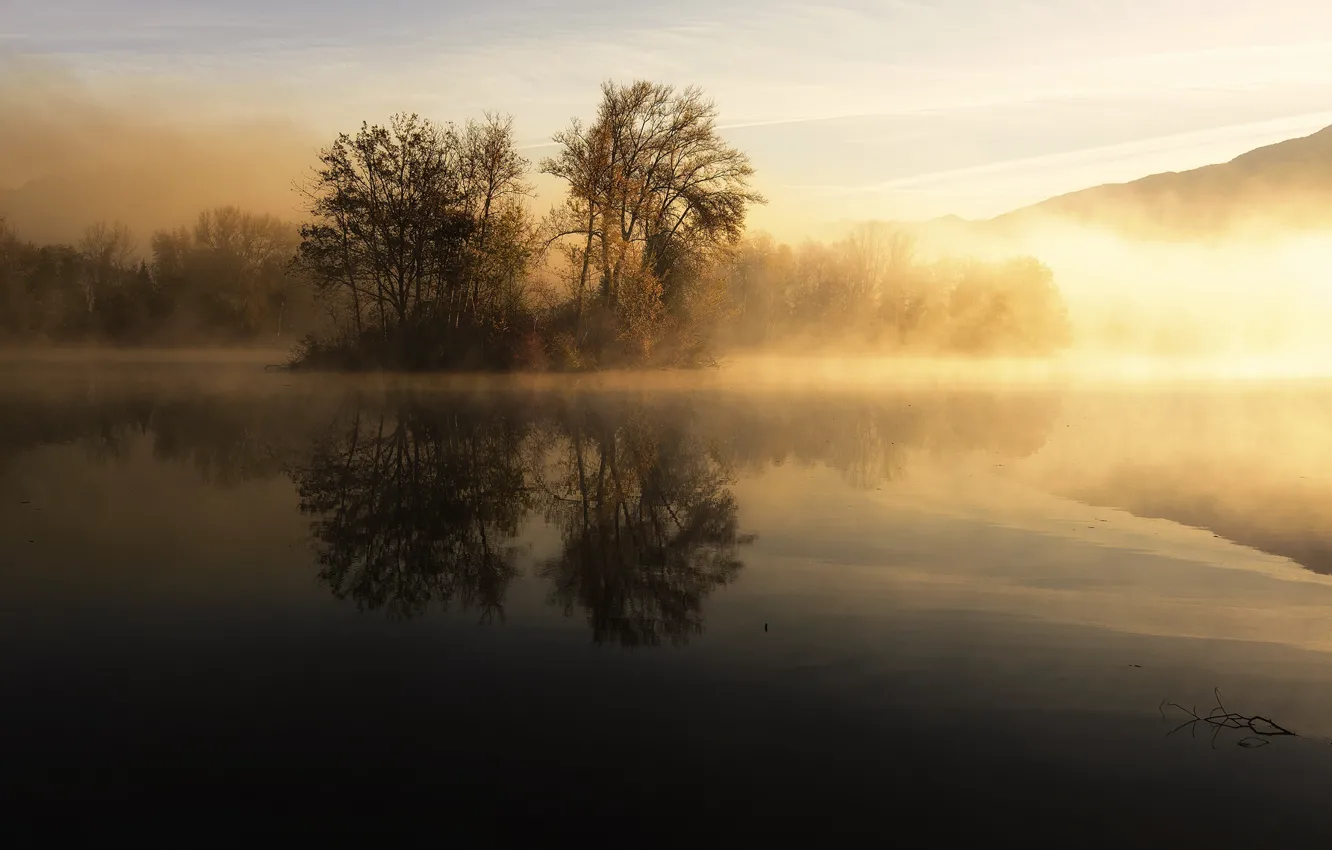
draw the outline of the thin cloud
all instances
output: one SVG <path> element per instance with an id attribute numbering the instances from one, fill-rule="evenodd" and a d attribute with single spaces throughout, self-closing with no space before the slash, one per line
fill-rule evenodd
<path id="1" fill-rule="evenodd" d="M 924 188 L 971 178 L 1034 172 L 1061 166 L 1095 166 L 1140 159 L 1150 156 L 1215 150 L 1219 146 L 1237 146 L 1236 155 L 1258 144 L 1270 143 L 1317 130 L 1332 124 L 1332 111 L 1292 116 L 1274 120 L 1231 125 L 1195 132 L 1150 138 L 1122 144 L 1084 148 L 1046 155 L 1011 159 L 977 166 L 918 174 L 862 186 L 809 184 L 803 185 L 788 184 L 788 188 L 825 191 L 831 194 L 855 195 Z"/>

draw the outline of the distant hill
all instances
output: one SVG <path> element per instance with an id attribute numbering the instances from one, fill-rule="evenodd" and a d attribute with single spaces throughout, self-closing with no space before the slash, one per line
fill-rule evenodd
<path id="1" fill-rule="evenodd" d="M 970 220 L 951 215 L 924 221 L 882 221 L 883 226 L 912 232 L 926 242 L 950 246 L 974 240 L 1006 241 L 1039 234 L 1040 226 L 1054 221 L 1109 229 L 1131 237 L 1160 240 L 1200 240 L 1225 236 L 1239 228 L 1281 230 L 1332 227 L 1332 126 L 1314 134 L 1255 149 L 1226 162 L 1181 172 L 1160 173 L 1125 183 L 1100 185 L 1062 195 L 985 220 Z M 830 224 L 817 237 L 837 240 L 865 222 L 845 220 Z"/>
<path id="2" fill-rule="evenodd" d="M 1102 185 L 1066 194 L 1000 216 L 981 225 L 985 230 L 1004 232 L 1020 230 L 1037 219 L 1052 217 L 1073 223 L 1102 226 L 1143 238 L 1193 238 L 1219 235 L 1238 226 L 1317 227 L 1332 225 L 1332 126 L 1312 135 L 1259 148 L 1222 163 L 1185 171 L 1156 174 L 1127 183 Z"/>

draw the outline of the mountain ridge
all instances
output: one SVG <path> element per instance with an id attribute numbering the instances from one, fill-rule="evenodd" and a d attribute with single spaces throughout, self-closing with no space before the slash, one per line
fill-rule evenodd
<path id="1" fill-rule="evenodd" d="M 1279 227 L 1332 226 L 1332 126 L 1311 134 L 1259 147 L 1226 161 L 1181 171 L 1158 172 L 1127 182 L 1102 184 L 1058 195 L 977 223 L 1002 230 L 1040 218 L 1056 218 L 1080 224 L 1100 225 L 1141 237 L 1173 236 L 1198 237 L 1219 234 L 1239 226 L 1258 224 Z"/>
<path id="2" fill-rule="evenodd" d="M 1332 228 L 1332 129 L 1331 125 L 1311 134 L 1251 149 L 1227 161 L 1184 170 L 1153 173 L 1130 181 L 1100 184 L 1067 192 L 990 217 L 970 219 L 951 214 L 923 220 L 879 222 L 887 226 L 942 240 L 965 238 L 1001 238 L 1018 236 L 1053 222 L 1108 229 L 1125 236 L 1155 240 L 1203 240 L 1223 237 L 1238 231 Z M 828 226 L 841 234 L 864 221 L 840 221 Z"/>

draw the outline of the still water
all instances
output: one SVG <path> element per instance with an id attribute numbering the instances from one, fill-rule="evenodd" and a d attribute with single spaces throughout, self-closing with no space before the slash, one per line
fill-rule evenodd
<path id="1" fill-rule="evenodd" d="M 841 387 L 692 379 L 358 379 L 266 373 L 254 363 L 86 363 L 79 360 L 0 363 L 0 776 L 11 831 L 52 820 L 161 826 L 164 814 L 209 810 L 211 829 L 278 818 L 335 834 L 409 832 L 480 847 L 528 838 L 708 845 L 795 837 L 894 840 L 1011 836 L 1028 846 L 1327 846 L 1332 822 L 1332 383 L 949 383 Z"/>

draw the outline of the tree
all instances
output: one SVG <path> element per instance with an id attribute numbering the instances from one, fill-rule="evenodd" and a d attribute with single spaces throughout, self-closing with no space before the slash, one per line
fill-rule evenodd
<path id="1" fill-rule="evenodd" d="M 860 315 L 868 317 L 875 315 L 898 342 L 916 310 L 919 291 L 914 239 L 907 233 L 876 221 L 857 226 L 841 245 L 844 259 L 847 265 L 847 297 L 851 309 Z"/>
<path id="2" fill-rule="evenodd" d="M 626 85 L 605 82 L 596 121 L 586 126 L 576 121 L 554 138 L 561 152 L 541 162 L 541 171 L 563 179 L 569 186 L 569 200 L 555 216 L 555 237 L 576 236 L 581 244 L 576 291 L 578 321 L 581 326 L 584 299 L 594 261 L 599 267 L 600 304 L 619 318 L 626 281 L 634 283 L 635 296 L 653 288 L 642 280 L 645 272 L 661 286 L 657 298 L 667 309 L 680 309 L 688 288 L 721 250 L 733 247 L 741 237 L 748 206 L 765 201 L 750 185 L 754 170 L 747 156 L 723 141 L 716 129 L 717 107 L 695 87 L 678 90 L 668 85 L 639 81 Z M 633 316 L 642 316 L 641 305 L 634 304 Z"/>
<path id="3" fill-rule="evenodd" d="M 742 241 L 726 268 L 726 288 L 734 318 L 728 329 L 730 342 L 742 345 L 763 345 L 773 342 L 788 318 L 793 256 L 790 246 L 778 245 L 768 234 L 755 234 Z"/>
<path id="4" fill-rule="evenodd" d="M 207 305 L 220 321 L 245 334 L 254 334 L 272 313 L 275 323 L 270 329 L 280 335 L 286 304 L 294 280 L 288 269 L 297 247 L 297 229 L 271 215 L 255 215 L 231 205 L 201 212 L 193 230 L 193 250 L 189 258 L 202 279 Z"/>
<path id="5" fill-rule="evenodd" d="M 1054 282 L 1051 270 L 1033 258 L 1022 257 L 999 264 L 968 263 L 963 266 L 948 303 L 953 332 L 952 345 L 958 350 L 974 353 L 1044 354 L 1067 346 L 1072 338 L 1064 301 Z"/>
<path id="6" fill-rule="evenodd" d="M 738 345 L 787 345 L 806 353 L 813 347 L 830 346 L 844 350 L 849 346 L 889 352 L 1006 354 L 1024 356 L 1048 354 L 1068 346 L 1072 340 L 1065 303 L 1049 269 L 1030 257 L 992 263 L 972 258 L 921 261 L 909 232 L 873 222 L 856 228 L 845 238 L 832 244 L 807 242 L 792 250 L 760 236 L 746 240 L 723 269 L 727 298 L 737 317 L 727 339 Z"/>
<path id="7" fill-rule="evenodd" d="M 8 226 L 4 217 L 0 215 L 0 331 L 16 335 L 26 330 L 29 320 L 28 314 L 30 306 L 28 296 L 23 287 L 24 268 L 29 252 L 17 236 Z"/>
<path id="8" fill-rule="evenodd" d="M 451 126 L 437 126 L 414 115 L 395 115 L 387 127 L 364 125 L 354 137 L 343 134 L 320 154 L 320 165 L 304 192 L 312 221 L 302 228 L 298 260 L 354 347 L 372 347 L 397 366 L 422 367 L 446 364 L 470 347 L 493 345 L 489 331 L 503 327 L 520 298 L 520 285 L 532 256 L 532 232 L 519 198 L 530 190 L 523 180 L 528 164 L 517 154 L 510 119 L 490 115 L 460 132 Z"/>
<path id="9" fill-rule="evenodd" d="M 86 228 L 78 246 L 84 265 L 81 287 L 84 297 L 87 314 L 90 318 L 96 310 L 98 299 L 108 294 L 111 289 L 120 285 L 125 274 L 131 267 L 131 262 L 135 249 L 134 239 L 127 225 L 119 221 L 110 223 L 102 221 L 91 225 Z"/>
<path id="10" fill-rule="evenodd" d="M 309 309 L 300 309 L 301 279 L 292 266 L 299 238 L 297 226 L 270 215 L 256 214 L 231 205 L 200 211 L 193 227 L 156 231 L 151 238 L 151 273 L 156 298 L 176 314 L 173 320 L 195 334 L 219 334 L 231 338 L 252 338 L 266 333 L 280 336 L 291 324 L 293 311 L 298 316 Z"/>
<path id="11" fill-rule="evenodd" d="M 347 303 L 357 335 L 373 327 L 386 339 L 390 332 L 441 310 L 451 315 L 462 307 L 460 272 L 462 248 L 468 222 L 461 205 L 462 195 L 456 141 L 449 132 L 413 115 L 395 115 L 387 127 L 364 125 L 354 138 L 342 133 L 319 157 L 321 165 L 305 192 L 312 221 L 301 228 L 300 259 L 321 292 L 333 299 L 340 295 Z"/>
<path id="12" fill-rule="evenodd" d="M 462 197 L 467 213 L 475 223 L 470 248 L 468 306 L 475 311 L 492 314 L 499 307 L 514 309 L 522 296 L 521 286 L 536 249 L 534 229 L 522 199 L 532 193 L 532 186 L 525 180 L 531 164 L 517 152 L 512 117 L 487 113 L 482 121 L 468 121 L 460 138 L 460 159 L 462 171 Z"/>
<path id="13" fill-rule="evenodd" d="M 577 234 L 582 244 L 572 246 L 568 256 L 570 267 L 579 269 L 575 278 L 576 332 L 581 336 L 586 294 L 593 260 L 594 242 L 604 237 L 599 223 L 604 219 L 604 207 L 598 204 L 606 193 L 610 180 L 608 127 L 601 124 L 586 129 L 576 117 L 567 129 L 555 134 L 552 140 L 560 146 L 558 157 L 542 160 L 541 171 L 568 181 L 569 189 L 564 206 L 552 212 L 553 238 Z"/>

